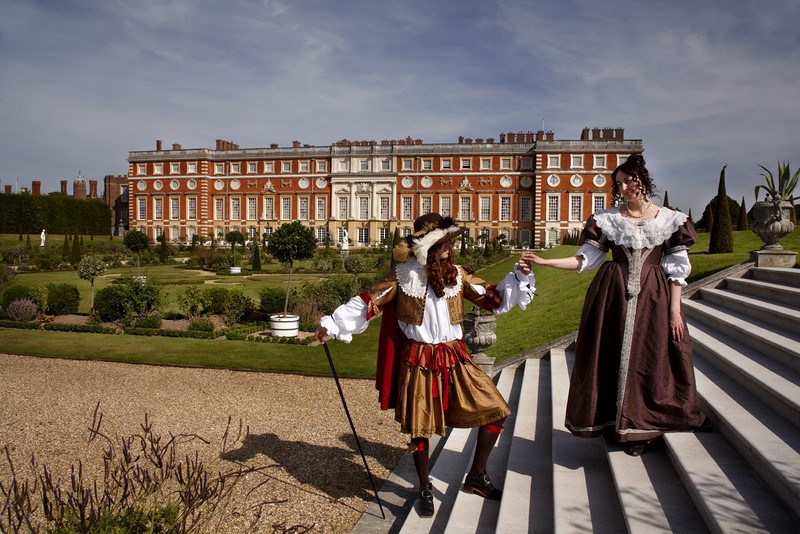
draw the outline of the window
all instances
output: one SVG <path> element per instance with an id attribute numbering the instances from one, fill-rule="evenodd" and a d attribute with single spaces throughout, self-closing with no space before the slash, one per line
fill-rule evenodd
<path id="1" fill-rule="evenodd" d="M 189 162 L 187 165 L 187 172 L 190 174 L 196 174 L 197 172 L 197 163 L 195 162 Z"/>
<path id="2" fill-rule="evenodd" d="M 560 168 L 560 156 L 558 155 L 547 155 L 548 159 L 547 168 Z"/>
<path id="3" fill-rule="evenodd" d="M 316 212 L 315 216 L 316 220 L 327 220 L 327 197 L 316 197 Z"/>
<path id="4" fill-rule="evenodd" d="M 391 170 L 390 161 L 388 158 L 385 158 L 380 161 L 382 171 L 387 171 Z"/>
<path id="5" fill-rule="evenodd" d="M 521 168 L 524 170 L 532 170 L 533 168 L 533 159 L 529 157 L 523 157 L 521 160 Z"/>
<path id="6" fill-rule="evenodd" d="M 289 161 L 284 161 L 286 162 L 282 162 L 282 172 L 291 172 L 291 162 Z"/>
<path id="7" fill-rule="evenodd" d="M 500 198 L 500 221 L 511 221 L 511 197 L 505 196 Z"/>
<path id="8" fill-rule="evenodd" d="M 432 166 L 433 160 L 428 158 L 422 160 L 422 169 L 425 170 L 432 170 Z"/>
<path id="9" fill-rule="evenodd" d="M 230 166 L 230 174 L 240 174 L 240 164 L 238 163 L 231 163 Z"/>
<path id="10" fill-rule="evenodd" d="M 522 197 L 520 200 L 520 220 L 525 221 L 532 221 L 532 199 L 529 197 Z"/>
<path id="11" fill-rule="evenodd" d="M 381 243 L 387 242 L 390 238 L 390 233 L 389 228 L 380 227 L 379 232 L 379 239 Z"/>
<path id="12" fill-rule="evenodd" d="M 583 198 L 582 195 L 570 195 L 570 208 L 569 221 L 582 221 L 582 202 Z"/>
<path id="13" fill-rule="evenodd" d="M 606 162 L 607 160 L 606 155 L 594 155 L 594 159 L 593 166 L 596 169 L 605 169 L 606 167 Z"/>
<path id="14" fill-rule="evenodd" d="M 197 220 L 197 197 L 191 197 L 187 199 L 187 220 Z"/>
<path id="15" fill-rule="evenodd" d="M 358 197 L 359 207 L 359 220 L 368 220 L 370 217 L 369 208 L 369 204 L 370 198 L 365 196 L 360 196 L 362 197 Z"/>
<path id="16" fill-rule="evenodd" d="M 179 174 L 180 172 L 180 164 L 178 163 L 171 163 L 170 166 L 170 174 Z"/>
<path id="17" fill-rule="evenodd" d="M 214 166 L 214 174 L 216 175 L 220 175 L 224 174 L 224 164 L 222 163 L 215 163 Z"/>
<path id="18" fill-rule="evenodd" d="M 412 197 L 401 197 L 401 219 L 405 220 L 409 220 L 413 219 L 413 201 Z"/>
<path id="19" fill-rule="evenodd" d="M 386 196 L 380 196 L 379 199 L 380 211 L 379 216 L 380 220 L 388 220 L 390 215 L 390 197 Z"/>
<path id="20" fill-rule="evenodd" d="M 176 242 L 178 241 L 180 236 L 179 229 L 178 227 L 171 227 L 171 240 L 172 242 Z"/>
<path id="21" fill-rule="evenodd" d="M 170 220 L 176 220 L 180 218 L 180 197 L 170 197 Z"/>
<path id="22" fill-rule="evenodd" d="M 511 158 L 501 158 L 501 169 L 508 170 L 512 168 L 511 163 Z"/>
<path id="23" fill-rule="evenodd" d="M 403 238 L 404 237 L 405 238 L 411 235 L 412 231 L 412 229 L 408 227 L 404 227 L 401 233 Z"/>
<path id="24" fill-rule="evenodd" d="M 317 169 L 319 172 L 323 172 L 327 171 L 327 161 L 317 161 Z"/>
<path id="25" fill-rule="evenodd" d="M 138 220 L 147 220 L 146 198 L 137 198 L 137 204 Z"/>
<path id="26" fill-rule="evenodd" d="M 409 171 L 413 170 L 413 160 L 411 159 L 403 159 L 402 162 L 402 169 L 405 171 Z"/>
<path id="27" fill-rule="evenodd" d="M 302 197 L 298 199 L 298 220 L 309 220 L 309 201 L 308 197 Z"/>
<path id="28" fill-rule="evenodd" d="M 322 244 L 326 242 L 327 234 L 326 228 L 324 227 L 318 227 L 316 230 L 316 239 L 318 244 Z"/>
<path id="29" fill-rule="evenodd" d="M 154 198 L 154 220 L 163 220 L 164 216 L 163 211 L 163 198 Z"/>
<path id="30" fill-rule="evenodd" d="M 154 166 L 154 174 L 157 175 L 162 175 L 163 173 L 163 164 L 161 163 L 155 163 Z"/>
<path id="31" fill-rule="evenodd" d="M 451 197 L 440 197 L 440 206 L 439 213 L 444 217 L 451 217 L 452 201 Z"/>
<path id="32" fill-rule="evenodd" d="M 459 168 L 466 170 L 472 169 L 471 168 L 471 158 L 461 158 L 460 163 L 461 167 Z"/>
<path id="33" fill-rule="evenodd" d="M 359 170 L 362 171 L 369 171 L 369 160 L 360 160 L 359 163 Z"/>
<path id="34" fill-rule="evenodd" d="M 365 228 L 361 227 L 363 228 L 358 228 L 358 244 L 364 246 L 369 245 L 369 228 Z"/>
<path id="35" fill-rule="evenodd" d="M 137 164 L 137 175 L 146 175 L 146 164 Z"/>
<path id="36" fill-rule="evenodd" d="M 547 195 L 547 221 L 558 221 L 560 208 L 559 203 L 559 196 L 555 195 Z"/>
<path id="37" fill-rule="evenodd" d="M 257 173 L 257 163 L 253 162 L 248 162 L 247 166 L 247 170 L 248 174 L 253 174 Z"/>
<path id="38" fill-rule="evenodd" d="M 570 158 L 570 168 L 573 169 L 578 169 L 583 168 L 583 155 L 571 155 Z"/>
<path id="39" fill-rule="evenodd" d="M 155 236 L 156 240 L 160 239 L 160 238 L 163 233 L 163 228 L 161 227 L 156 227 L 155 230 Z"/>
<path id="40" fill-rule="evenodd" d="M 248 239 L 254 242 L 257 238 L 257 231 L 258 231 L 256 227 L 250 226 L 247 231 Z"/>
<path id="41" fill-rule="evenodd" d="M 264 206 L 263 219 L 270 220 L 275 220 L 274 197 L 268 197 L 264 199 Z"/>
<path id="42" fill-rule="evenodd" d="M 224 216 L 224 198 L 214 198 L 214 220 L 222 220 Z"/>
<path id="43" fill-rule="evenodd" d="M 241 198 L 231 198 L 231 220 L 241 220 Z"/>
<path id="44" fill-rule="evenodd" d="M 253 220 L 257 219 L 257 197 L 247 197 L 247 220 Z"/>
<path id="45" fill-rule="evenodd" d="M 444 170 L 451 170 L 452 166 L 452 163 L 450 159 L 445 159 L 443 158 L 440 163 L 441 169 Z"/>
<path id="46" fill-rule="evenodd" d="M 348 161 L 346 160 L 340 160 L 339 163 L 338 167 L 339 171 L 347 171 L 348 169 Z"/>
<path id="47" fill-rule="evenodd" d="M 309 162 L 307 161 L 300 161 L 299 164 L 299 172 L 308 172 L 309 170 Z"/>
<path id="48" fill-rule="evenodd" d="M 349 212 L 348 197 L 338 197 L 338 219 L 342 220 L 346 220 L 349 216 Z"/>
<path id="49" fill-rule="evenodd" d="M 197 234 L 197 232 L 196 227 L 191 226 L 187 228 L 187 239 L 190 244 L 194 239 Z"/>
<path id="50" fill-rule="evenodd" d="M 491 168 L 491 159 L 489 158 L 482 158 L 481 161 L 481 170 L 490 170 Z"/>
<path id="51" fill-rule="evenodd" d="M 593 212 L 597 212 L 606 208 L 606 195 L 593 195 Z"/>
<path id="52" fill-rule="evenodd" d="M 423 196 L 420 200 L 420 215 L 428 214 L 432 212 L 432 197 L 428 196 Z"/>
<path id="53" fill-rule="evenodd" d="M 291 201 L 292 201 L 291 197 L 281 197 L 281 220 L 292 220 L 291 205 Z"/>
<path id="54" fill-rule="evenodd" d="M 472 219 L 471 214 L 471 197 L 467 196 L 461 196 L 460 199 L 459 220 L 468 221 Z"/>
<path id="55" fill-rule="evenodd" d="M 491 218 L 491 197 L 480 197 L 479 202 L 479 220 L 484 221 L 489 221 Z"/>
<path id="56" fill-rule="evenodd" d="M 264 167 L 264 172 L 267 173 L 273 173 L 274 171 L 274 163 L 272 162 L 265 162 Z"/>

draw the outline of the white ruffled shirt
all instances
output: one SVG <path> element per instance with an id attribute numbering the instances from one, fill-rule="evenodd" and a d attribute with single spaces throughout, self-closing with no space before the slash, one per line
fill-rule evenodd
<path id="1" fill-rule="evenodd" d="M 677 211 L 661 208 L 654 219 L 643 221 L 634 221 L 621 215 L 620 209 L 618 207 L 595 213 L 594 218 L 603 235 L 616 244 L 637 250 L 655 247 L 664 243 L 688 219 L 687 215 Z M 685 280 L 691 272 L 691 264 L 686 250 L 680 250 L 664 255 L 661 266 L 670 281 L 677 281 L 683 286 L 687 285 Z M 578 272 L 590 271 L 600 266 L 605 260 L 607 252 L 590 243 L 586 243 L 574 254 L 583 258 Z"/>
<path id="2" fill-rule="evenodd" d="M 425 280 L 426 296 L 422 324 L 416 325 L 398 320 L 398 324 L 407 338 L 422 343 L 441 343 L 462 339 L 463 335 L 461 324 L 451 324 L 446 297 L 441 298 L 437 297 Z M 332 315 L 322 317 L 320 323 L 333 338 L 348 343 L 352 340 L 352 336 L 364 332 L 370 323 L 366 318 L 368 304 L 357 296 L 337 308 Z M 535 288 L 535 277 L 533 272 L 526 276 L 515 266 L 515 272 L 509 272 L 495 288 L 502 298 L 502 305 L 493 312 L 499 314 L 507 312 L 517 306 L 524 310 L 533 299 Z M 486 293 L 486 288 L 480 285 L 470 284 L 473 290 L 482 295 Z M 379 298 L 391 289 L 387 289 Z M 458 284 L 462 283 L 460 275 Z M 401 286 L 398 291 L 403 290 Z"/>

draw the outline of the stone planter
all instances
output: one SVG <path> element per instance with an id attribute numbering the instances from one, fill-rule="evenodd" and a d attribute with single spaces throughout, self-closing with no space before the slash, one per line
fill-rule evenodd
<path id="1" fill-rule="evenodd" d="M 496 326 L 496 316 L 493 314 L 482 314 L 475 311 L 465 314 L 463 323 L 464 335 L 464 340 L 472 353 L 474 362 L 482 369 L 491 376 L 493 371 L 493 366 L 495 359 L 486 355 L 484 351 L 497 340 L 495 332 Z"/>
<path id="2" fill-rule="evenodd" d="M 769 250 L 782 251 L 783 247 L 779 243 L 783 238 L 794 229 L 794 225 L 791 221 L 791 212 L 794 208 L 790 202 L 782 201 L 778 204 L 770 201 L 761 201 L 754 204 L 751 211 L 750 224 L 750 229 L 759 236 L 765 244 L 760 250 Z"/>
<path id="3" fill-rule="evenodd" d="M 299 332 L 299 316 L 291 314 L 274 314 L 270 316 L 270 321 L 272 336 L 281 337 L 296 337 Z"/>
<path id="4" fill-rule="evenodd" d="M 237 267 L 234 266 L 230 267 L 230 274 L 241 274 L 241 267 Z"/>

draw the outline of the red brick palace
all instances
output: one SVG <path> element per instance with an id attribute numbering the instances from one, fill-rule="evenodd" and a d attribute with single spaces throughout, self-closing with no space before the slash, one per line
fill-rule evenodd
<path id="1" fill-rule="evenodd" d="M 140 229 L 154 239 L 165 232 L 170 242 L 190 242 L 195 234 L 205 240 L 237 228 L 252 239 L 271 232 L 281 224 L 297 220 L 312 228 L 321 244 L 328 238 L 340 243 L 345 230 L 353 246 L 373 246 L 392 236 L 397 226 L 403 235 L 410 234 L 414 218 L 434 210 L 457 219 L 474 239 L 504 235 L 517 246 L 548 246 L 557 243 L 564 233 L 580 228 L 591 212 L 611 205 L 611 171 L 630 154 L 643 152 L 641 140 L 625 140 L 623 128 L 585 129 L 578 140 L 555 140 L 552 131 L 505 133 L 496 138 L 459 138 L 457 143 L 428 144 L 418 139 L 374 141 L 340 141 L 328 146 L 303 145 L 297 140 L 290 147 L 246 148 L 218 139 L 215 148 L 184 149 L 176 143 L 165 149 L 159 139 L 153 151 L 129 151 L 128 194 L 129 229 Z"/>

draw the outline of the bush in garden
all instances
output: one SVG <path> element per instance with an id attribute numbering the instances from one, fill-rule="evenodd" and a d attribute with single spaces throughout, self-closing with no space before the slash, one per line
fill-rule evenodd
<path id="1" fill-rule="evenodd" d="M 198 316 L 208 307 L 208 300 L 204 291 L 196 285 L 193 285 L 188 287 L 183 291 L 177 295 L 177 301 L 179 309 L 190 318 Z"/>
<path id="2" fill-rule="evenodd" d="M 137 318 L 135 322 L 136 328 L 153 329 L 160 329 L 162 324 L 162 319 L 160 315 L 156 314 L 152 314 Z"/>
<path id="3" fill-rule="evenodd" d="M 80 301 L 80 294 L 76 286 L 62 283 L 61 284 L 49 283 L 47 286 L 47 303 L 46 310 L 48 314 L 55 315 L 77 314 Z"/>
<path id="4" fill-rule="evenodd" d="M 320 318 L 324 315 L 316 302 L 309 300 L 300 300 L 292 309 L 292 313 L 298 315 L 300 325 L 314 325 L 314 328 L 309 329 L 307 326 L 301 329 L 308 331 L 313 331 L 319 323 Z"/>
<path id="5" fill-rule="evenodd" d="M 205 312 L 213 314 L 221 314 L 225 313 L 225 308 L 228 297 L 229 290 L 223 287 L 213 287 L 205 290 L 204 294 L 206 301 L 206 305 Z"/>
<path id="6" fill-rule="evenodd" d="M 14 300 L 8 306 L 6 310 L 8 316 L 10 320 L 15 321 L 27 322 L 33 320 L 36 316 L 38 312 L 38 309 L 36 305 L 32 300 L 25 298 L 22 299 Z"/>
<path id="7" fill-rule="evenodd" d="M 210 320 L 204 319 L 194 319 L 190 321 L 188 329 L 191 331 L 214 332 L 214 324 Z"/>
<path id="8" fill-rule="evenodd" d="M 367 266 L 366 261 L 362 255 L 358 254 L 350 254 L 344 261 L 344 266 L 347 272 L 357 275 L 367 270 Z"/>
<path id="9" fill-rule="evenodd" d="M 275 314 L 283 311 L 285 296 L 285 290 L 274 287 L 272 288 L 265 288 L 260 291 L 259 296 L 260 301 L 259 310 L 260 310 L 267 314 Z M 295 303 L 291 303 L 290 306 Z"/>
<path id="10" fill-rule="evenodd" d="M 12 301 L 23 299 L 28 299 L 36 303 L 39 308 L 42 309 L 41 294 L 34 288 L 20 284 L 11 284 L 6 287 L 0 300 L 0 306 L 4 311 Z"/>
<path id="11" fill-rule="evenodd" d="M 245 295 L 241 289 L 233 289 L 229 294 L 225 304 L 226 323 L 230 326 L 235 324 L 251 313 L 255 310 L 255 304 L 253 300 Z"/>
<path id="12" fill-rule="evenodd" d="M 119 320 L 125 315 L 126 311 L 127 291 L 125 286 L 113 284 L 100 289 L 95 296 L 95 312 L 101 320 L 106 322 Z"/>
<path id="13" fill-rule="evenodd" d="M 163 293 L 161 288 L 151 277 L 143 282 L 135 278 L 126 278 L 124 285 L 126 292 L 126 298 L 127 310 L 131 312 L 136 316 L 142 316 L 150 314 L 160 308 L 163 300 Z"/>

